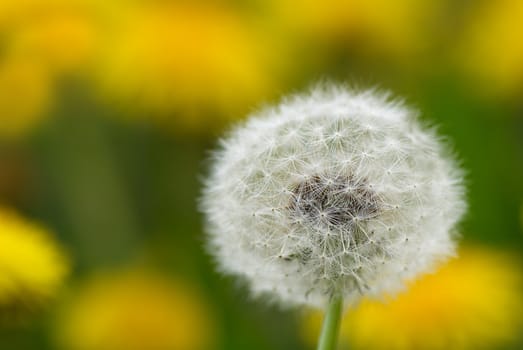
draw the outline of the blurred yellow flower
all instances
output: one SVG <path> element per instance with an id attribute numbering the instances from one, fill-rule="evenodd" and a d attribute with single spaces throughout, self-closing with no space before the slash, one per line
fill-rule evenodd
<path id="1" fill-rule="evenodd" d="M 53 93 L 52 90 L 52 82 L 48 71 L 40 65 L 30 61 L 18 59 L 11 59 L 0 63 L 0 138 L 10 138 L 22 136 L 43 120 L 51 103 Z"/>
<path id="2" fill-rule="evenodd" d="M 74 14 L 53 13 L 42 18 L 32 21 L 18 30 L 13 36 L 12 47 L 10 48 L 16 55 L 28 57 L 38 60 L 50 69 L 59 72 L 66 71 L 70 71 L 78 68 L 89 59 L 93 49 L 94 34 L 91 25 L 87 19 Z"/>
<path id="3" fill-rule="evenodd" d="M 520 96 L 523 85 L 523 42 L 522 38 L 523 28 L 523 1 L 517 0 L 501 0 L 497 1 L 483 1 L 471 13 L 470 20 L 463 36 L 458 52 L 459 61 L 464 70 L 475 75 L 477 79 L 473 81 L 473 88 L 495 96 L 504 95 L 515 95 Z"/>
<path id="4" fill-rule="evenodd" d="M 85 1 L 81 0 L 3 0 L 0 6 L 0 29 L 3 52 L 8 55 L 31 60 L 43 65 L 44 68 L 54 72 L 66 72 L 80 68 L 81 64 L 86 64 L 93 54 L 96 35 L 93 6 L 89 7 Z"/>
<path id="5" fill-rule="evenodd" d="M 104 274 L 92 279 L 77 293 L 59 318 L 57 331 L 59 341 L 66 350 L 145 350 L 206 349 L 210 348 L 213 340 L 213 329 L 209 310 L 198 293 L 188 285 L 171 281 L 150 272 L 142 271 L 133 271 L 121 274 Z"/>
<path id="6" fill-rule="evenodd" d="M 119 9 L 118 13 L 111 22 L 115 29 L 107 38 L 107 46 L 103 47 L 99 64 L 95 68 L 102 94 L 108 100 L 127 107 L 128 115 L 151 117 L 162 125 L 174 128 L 180 127 L 184 130 L 207 130 L 231 118 L 238 118 L 255 105 L 274 93 L 275 81 L 279 80 L 275 62 L 281 59 L 282 52 L 266 44 L 266 38 L 232 9 L 215 4 L 205 3 L 153 2 Z"/>
<path id="7" fill-rule="evenodd" d="M 348 312 L 342 324 L 341 337 L 343 342 L 350 344 L 350 348 L 363 349 L 395 349 L 399 350 L 420 349 L 490 349 L 514 340 L 520 336 L 523 323 L 523 276 L 519 262 L 500 252 L 495 252 L 482 248 L 470 248 L 463 251 L 460 257 L 453 260 L 434 274 L 426 276 L 412 284 L 409 290 L 385 303 L 367 300 Z M 311 343 L 315 341 L 322 315 L 314 314 L 305 320 L 303 329 L 305 338 Z"/>
<path id="8" fill-rule="evenodd" d="M 8 209 L 0 208 L 0 315 L 9 315 L 9 311 L 17 312 L 38 305 L 56 294 L 61 286 L 69 270 L 69 265 L 62 251 L 53 240 L 46 229 L 36 224 L 27 221 Z"/>
<path id="9" fill-rule="evenodd" d="M 438 2 L 410 0 L 389 1 L 385 0 L 328 0 L 322 1 L 304 0 L 297 3 L 290 0 L 275 0 L 270 2 L 274 16 L 286 28 L 317 41 L 330 40 L 340 46 L 352 46 L 356 45 L 360 48 L 394 55 L 403 56 L 418 52 L 426 47 L 431 42 L 426 39 L 441 6 Z"/>
<path id="10" fill-rule="evenodd" d="M 0 45 L 2 53 L 0 57 L 0 137 L 10 138 L 23 136 L 39 123 L 46 115 L 55 95 L 55 82 L 62 74 L 85 70 L 95 49 L 95 34 L 94 7 L 90 8 L 84 0 L 1 0 L 0 5 Z"/>

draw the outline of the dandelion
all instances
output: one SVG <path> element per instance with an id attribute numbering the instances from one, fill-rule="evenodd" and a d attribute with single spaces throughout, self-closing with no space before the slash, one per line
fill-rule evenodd
<path id="1" fill-rule="evenodd" d="M 79 0 L 50 0 L 46 1 L 34 0 L 3 0 L 0 6 L 0 29 L 3 54 L 9 56 L 14 56 L 24 59 L 30 59 L 51 71 L 58 73 L 69 72 L 79 68 L 87 62 L 94 50 L 95 36 L 94 8 L 89 1 Z"/>
<path id="2" fill-rule="evenodd" d="M 274 51 L 266 47 L 264 36 L 244 20 L 237 11 L 223 5 L 211 4 L 179 3 L 145 4 L 132 6 L 125 11 L 119 9 L 111 26 L 109 38 L 95 67 L 94 75 L 101 97 L 122 107 L 131 106 L 126 115 L 132 117 L 145 116 L 155 123 L 175 130 L 192 131 L 204 131 L 213 126 L 220 126 L 227 119 L 244 111 L 255 101 L 268 95 L 275 87 L 274 79 L 281 54 L 273 56 Z"/>
<path id="3" fill-rule="evenodd" d="M 49 12 L 42 18 L 36 18 L 27 25 L 11 34 L 11 44 L 9 48 L 13 55 L 24 57 L 30 57 L 54 72 L 58 73 L 75 71 L 87 64 L 94 50 L 95 35 L 93 25 L 87 17 L 80 14 L 66 14 L 54 11 L 58 13 Z"/>
<path id="4" fill-rule="evenodd" d="M 376 0 L 371 2 L 362 0 L 327 0 L 320 3 L 313 0 L 305 0 L 300 2 L 300 6 L 296 7 L 294 1 L 282 0 L 263 2 L 269 7 L 268 11 L 281 23 L 284 29 L 293 31 L 300 36 L 311 39 L 307 44 L 318 42 L 353 47 L 381 55 L 403 57 L 419 53 L 427 47 L 426 36 L 432 34 L 431 30 L 442 7 L 440 3 L 432 2 L 421 2 L 413 0 L 401 0 L 392 2 L 384 0 Z"/>
<path id="5" fill-rule="evenodd" d="M 523 30 L 523 2 L 516 0 L 504 0 L 492 2 L 486 2 L 474 8 L 468 21 L 457 50 L 457 60 L 463 70 L 472 75 L 474 83 L 473 88 L 487 96 L 492 97 L 508 96 L 518 98 L 523 84 L 523 42 L 520 34 Z"/>
<path id="6" fill-rule="evenodd" d="M 31 308 L 36 307 L 56 294 L 61 286 L 68 272 L 69 267 L 62 251 L 53 240 L 46 229 L 36 224 L 27 221 L 11 211 L 3 208 L 0 211 L 0 314 L 7 316 L 17 316 Z"/>
<path id="7" fill-rule="evenodd" d="M 481 247 L 469 247 L 460 251 L 460 257 L 441 267 L 436 273 L 425 276 L 411 285 L 408 291 L 384 302 L 374 301 L 366 299 L 346 315 L 341 331 L 341 340 L 349 344 L 351 349 L 401 350 L 428 349 L 491 349 L 509 345 L 518 339 L 523 321 L 523 282 L 520 262 L 508 254 Z M 315 340 L 311 337 L 319 331 L 320 314 L 310 314 L 303 323 L 304 338 L 311 343 Z"/>
<path id="8" fill-rule="evenodd" d="M 0 66 L 0 138 L 18 138 L 24 136 L 49 116 L 49 110 L 54 102 L 58 79 L 63 77 L 66 73 L 78 72 L 88 64 L 94 50 L 96 33 L 92 11 L 83 0 L 50 0 L 46 1 L 34 0 L 1 0 L 0 5 L 0 45 L 1 49 Z"/>
<path id="9" fill-rule="evenodd" d="M 340 86 L 326 86 L 284 100 L 279 106 L 262 110 L 231 132 L 215 155 L 214 164 L 202 198 L 202 207 L 207 216 L 211 252 L 224 272 L 245 277 L 254 295 L 266 295 L 284 305 L 308 305 L 323 308 L 330 304 L 326 323 L 339 320 L 342 299 L 348 305 L 354 304 L 363 296 L 376 297 L 401 290 L 404 282 L 434 268 L 436 264 L 455 254 L 454 230 L 465 209 L 461 172 L 452 158 L 431 129 L 423 127 L 416 121 L 416 113 L 386 95 L 370 91 L 356 92 Z"/>
<path id="10" fill-rule="evenodd" d="M 17 59 L 10 59 L 0 63 L 0 137 L 10 139 L 22 137 L 28 133 L 45 119 L 48 110 L 52 102 L 53 96 L 53 84 L 52 79 L 48 71 L 40 65 L 29 60 Z"/>
<path id="11" fill-rule="evenodd" d="M 112 273 L 105 273 L 90 279 L 75 294 L 59 316 L 56 329 L 58 341 L 65 350 L 162 350 L 181 349 L 194 350 L 211 348 L 214 336 L 210 312 L 202 298 L 193 288 L 186 284 L 169 280 L 155 273 L 140 270 L 116 274 Z"/>

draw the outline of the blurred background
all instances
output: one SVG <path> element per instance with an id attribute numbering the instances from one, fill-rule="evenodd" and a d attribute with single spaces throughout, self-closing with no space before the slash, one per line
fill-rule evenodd
<path id="1" fill-rule="evenodd" d="M 467 171 L 469 213 L 461 226 L 461 256 L 389 304 L 366 302 L 347 316 L 340 342 L 342 347 L 369 349 L 523 349 L 523 2 L 518 0 L 453 1 L 381 0 L 210 0 L 206 1 L 128 0 L 0 0 L 0 349 L 5 350 L 45 349 L 86 350 L 255 349 L 313 349 L 321 316 L 306 310 L 283 310 L 249 298 L 246 288 L 233 278 L 218 275 L 204 248 L 205 238 L 197 203 L 209 153 L 225 130 L 250 112 L 289 93 L 298 92 L 319 81 L 347 82 L 356 87 L 377 87 L 392 91 L 422 112 L 422 119 L 438 126 L 441 134 L 447 136 Z"/>

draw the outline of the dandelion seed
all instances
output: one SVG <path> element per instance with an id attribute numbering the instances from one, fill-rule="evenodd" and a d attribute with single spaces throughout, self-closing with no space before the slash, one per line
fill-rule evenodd
<path id="1" fill-rule="evenodd" d="M 203 194 L 202 208 L 206 215 L 211 252 L 223 272 L 245 277 L 254 295 L 266 295 L 284 305 L 302 304 L 324 308 L 334 296 L 339 296 L 349 305 L 363 297 L 395 293 L 403 288 L 404 282 L 432 269 L 438 263 L 453 255 L 455 251 L 455 227 L 465 211 L 461 171 L 433 130 L 419 124 L 414 112 L 385 94 L 369 91 L 356 92 L 340 86 L 324 86 L 312 89 L 309 93 L 286 98 L 279 106 L 261 110 L 231 132 L 214 155 L 214 163 Z"/>

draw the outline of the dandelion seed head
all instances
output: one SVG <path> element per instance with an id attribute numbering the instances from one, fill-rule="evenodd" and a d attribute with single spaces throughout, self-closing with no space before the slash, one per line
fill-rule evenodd
<path id="1" fill-rule="evenodd" d="M 433 130 L 420 124 L 414 111 L 382 94 L 372 91 L 356 92 L 340 86 L 315 87 L 308 93 L 290 97 L 277 106 L 266 108 L 253 115 L 223 139 L 219 150 L 215 152 L 213 166 L 202 197 L 202 210 L 206 213 L 211 252 L 224 272 L 245 277 L 254 295 L 268 295 L 285 305 L 304 304 L 322 307 L 333 294 L 341 294 L 348 303 L 353 303 L 364 295 L 373 296 L 400 291 L 404 281 L 411 279 L 454 254 L 454 229 L 465 210 L 463 196 L 462 173 L 445 147 Z"/>

